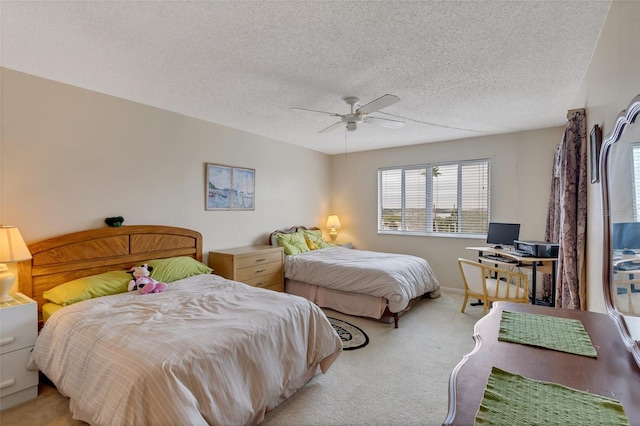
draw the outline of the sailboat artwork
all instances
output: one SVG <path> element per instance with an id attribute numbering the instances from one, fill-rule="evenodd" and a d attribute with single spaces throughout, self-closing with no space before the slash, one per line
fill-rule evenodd
<path id="1" fill-rule="evenodd" d="M 206 186 L 205 190 L 206 210 L 255 210 L 254 192 L 255 190 L 255 170 L 253 169 L 231 167 L 222 165 L 206 163 Z"/>
<path id="2" fill-rule="evenodd" d="M 232 196 L 233 200 L 232 209 L 254 210 L 254 198 L 255 176 L 255 170 L 251 169 L 233 168 L 232 183 L 233 181 L 233 191 Z"/>

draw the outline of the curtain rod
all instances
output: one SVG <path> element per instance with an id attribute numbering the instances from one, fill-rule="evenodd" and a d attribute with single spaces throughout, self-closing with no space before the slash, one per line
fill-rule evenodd
<path id="1" fill-rule="evenodd" d="M 571 109 L 567 111 L 567 120 L 571 114 L 575 112 L 582 112 L 583 114 L 585 113 L 585 109 L 583 108 L 579 108 L 575 109 Z"/>

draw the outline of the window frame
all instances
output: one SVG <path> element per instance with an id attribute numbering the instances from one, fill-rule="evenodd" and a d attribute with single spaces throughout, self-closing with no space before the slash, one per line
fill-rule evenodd
<path id="1" fill-rule="evenodd" d="M 429 236 L 456 238 L 481 238 L 486 237 L 486 230 L 490 221 L 491 201 L 491 161 L 488 157 L 468 160 L 438 162 L 399 166 L 378 167 L 377 176 L 378 191 L 377 232 L 381 235 L 396 235 Z M 447 232 L 427 231 L 433 229 L 434 219 L 433 210 L 426 207 L 434 204 L 434 184 L 433 169 L 437 167 L 452 166 L 457 166 L 456 190 L 456 206 L 461 206 L 463 197 L 463 182 L 461 177 L 464 166 L 477 165 L 486 165 L 486 221 L 484 225 L 485 231 L 469 233 L 457 232 Z M 407 230 L 406 185 L 406 171 L 424 169 L 426 177 L 425 182 L 425 216 L 424 230 Z M 396 229 L 383 229 L 383 173 L 394 170 L 400 171 L 400 226 Z M 461 227 L 462 215 L 459 215 L 456 227 Z"/>
<path id="2" fill-rule="evenodd" d="M 631 145 L 631 168 L 633 176 L 632 187 L 633 201 L 632 199 L 633 217 L 634 222 L 640 221 L 640 213 L 639 209 L 640 207 L 639 203 L 640 195 L 640 167 L 636 167 L 640 164 L 640 142 L 632 142 Z"/>

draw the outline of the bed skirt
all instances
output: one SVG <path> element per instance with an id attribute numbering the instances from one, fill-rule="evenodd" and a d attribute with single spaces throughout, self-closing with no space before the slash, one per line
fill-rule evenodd
<path id="1" fill-rule="evenodd" d="M 350 315 L 366 317 L 385 320 L 390 317 L 383 318 L 387 305 L 387 301 L 385 298 L 362 294 L 330 289 L 294 280 L 285 279 L 285 292 L 303 297 L 311 301 L 320 307 L 330 309 Z"/>

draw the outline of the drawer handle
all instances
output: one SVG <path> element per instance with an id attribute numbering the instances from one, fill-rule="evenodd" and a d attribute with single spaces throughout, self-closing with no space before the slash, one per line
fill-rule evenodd
<path id="1" fill-rule="evenodd" d="M 259 273 L 267 271 L 265 270 L 267 269 L 263 269 L 259 270 L 255 270 L 257 271 L 254 273 Z"/>
<path id="2" fill-rule="evenodd" d="M 6 380 L 2 382 L 0 382 L 0 389 L 4 389 L 13 386 L 15 383 L 15 379 L 11 378 L 13 379 Z"/>
<path id="3" fill-rule="evenodd" d="M 0 340 L 0 346 L 6 345 L 15 342 L 15 337 L 13 336 L 9 336 L 11 337 L 7 337 Z"/>
<path id="4" fill-rule="evenodd" d="M 256 284 L 258 285 L 262 285 L 266 283 L 265 281 L 261 281 Z"/>
<path id="5" fill-rule="evenodd" d="M 256 262 L 262 262 L 266 260 L 266 258 L 259 258 L 261 259 L 256 259 Z"/>

